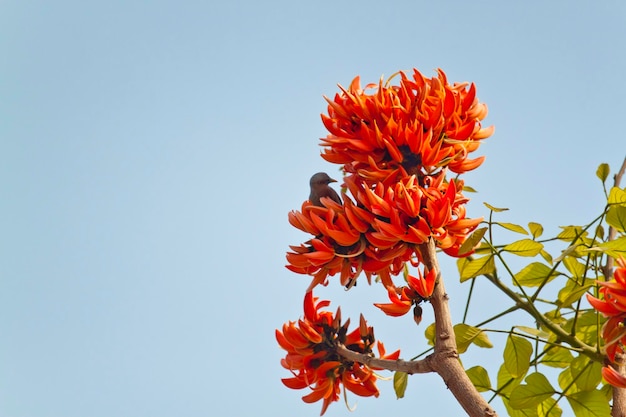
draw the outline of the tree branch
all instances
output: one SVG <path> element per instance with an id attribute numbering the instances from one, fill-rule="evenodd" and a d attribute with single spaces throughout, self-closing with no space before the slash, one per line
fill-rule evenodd
<path id="1" fill-rule="evenodd" d="M 626 417 L 626 389 L 621 388 L 613 387 L 613 398 L 612 409 L 611 413 L 612 417 Z M 621 374 L 624 375 L 626 368 L 625 364 L 611 364 L 612 367 Z"/>
<path id="2" fill-rule="evenodd" d="M 434 239 L 430 239 L 427 243 L 422 244 L 419 248 L 425 265 L 429 270 L 435 269 L 438 279 L 433 294 L 430 300 L 434 312 L 436 333 L 435 334 L 435 344 L 433 356 L 437 358 L 433 365 L 434 370 L 440 375 L 459 403 L 470 417 L 496 417 L 497 413 L 478 392 L 467 375 L 458 358 L 455 336 L 448 304 L 448 299 L 436 254 L 436 248 Z"/>
<path id="3" fill-rule="evenodd" d="M 434 240 L 430 239 L 427 243 L 420 245 L 419 249 L 425 266 L 430 270 L 435 270 L 438 280 L 430 300 L 434 312 L 436 333 L 434 352 L 422 360 L 412 361 L 379 359 L 371 356 L 351 351 L 342 345 L 336 346 L 336 352 L 347 359 L 361 363 L 371 367 L 404 372 L 409 374 L 437 372 L 442 378 L 459 403 L 470 417 L 497 417 L 497 413 L 488 403 L 475 388 L 461 364 L 457 350 L 455 336 L 448 304 L 448 300 L 436 255 L 436 248 Z"/>
<path id="4" fill-rule="evenodd" d="M 370 367 L 386 369 L 387 370 L 404 372 L 408 374 L 428 373 L 435 372 L 431 364 L 433 355 L 430 355 L 423 360 L 411 361 L 381 359 L 369 355 L 356 352 L 350 350 L 343 345 L 338 345 L 336 348 L 336 352 L 340 355 L 349 360 L 361 363 Z"/>
<path id="5" fill-rule="evenodd" d="M 615 417 L 626 417 L 626 389 L 614 387 L 613 390 L 613 399 L 611 416 Z M 607 261 L 603 268 L 603 273 L 606 280 L 610 280 L 613 274 L 614 261 L 612 257 L 607 257 Z M 614 177 L 614 187 L 620 187 L 621 180 L 626 171 L 626 158 L 625 158 L 619 171 Z M 626 367 L 623 363 L 623 359 L 620 354 L 620 364 L 615 364 L 611 365 L 621 374 L 624 375 L 626 371 Z M 613 226 L 609 226 L 607 241 L 611 241 L 615 239 L 617 232 Z"/>
<path id="6" fill-rule="evenodd" d="M 614 261 L 612 257 L 607 257 L 606 263 L 602 269 L 606 281 L 610 280 L 612 276 L 614 264 Z M 613 186 L 619 188 L 622 178 L 626 171 L 626 158 L 625 158 L 619 171 L 614 176 L 614 182 Z M 616 235 L 616 229 L 612 226 L 609 225 L 607 241 L 611 241 L 615 239 Z"/>
<path id="7" fill-rule="evenodd" d="M 536 308 L 533 303 L 526 300 L 512 290 L 496 277 L 492 274 L 484 274 L 485 277 L 512 300 L 517 307 L 525 311 L 529 314 L 539 323 L 543 325 L 550 330 L 553 334 L 557 336 L 558 340 L 568 343 L 573 348 L 579 351 L 591 359 L 601 363 L 604 359 L 604 355 L 600 354 L 595 347 L 585 344 L 584 342 L 567 332 L 561 327 L 546 317 L 540 312 Z"/>

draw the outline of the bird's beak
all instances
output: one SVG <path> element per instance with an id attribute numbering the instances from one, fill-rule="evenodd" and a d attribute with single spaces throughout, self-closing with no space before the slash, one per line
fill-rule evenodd
<path id="1" fill-rule="evenodd" d="M 329 177 L 329 181 L 330 183 L 337 182 L 337 180 L 330 178 Z"/>

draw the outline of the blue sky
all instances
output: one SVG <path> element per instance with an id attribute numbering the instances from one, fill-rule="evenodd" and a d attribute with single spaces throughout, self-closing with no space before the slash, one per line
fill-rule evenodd
<path id="1" fill-rule="evenodd" d="M 282 353 L 274 340 L 274 329 L 298 317 L 307 279 L 284 269 L 286 247 L 309 238 L 287 224 L 287 214 L 308 196 L 308 178 L 316 171 L 339 172 L 319 157 L 318 138 L 326 135 L 318 115 L 326 109 L 322 95 L 331 95 L 358 74 L 365 83 L 413 66 L 431 77 L 440 66 L 452 81 L 475 81 L 480 99 L 491 108 L 485 125 L 496 124 L 496 133 L 477 151 L 488 160 L 465 180 L 478 191 L 467 211 L 472 218 L 488 214 L 481 202 L 512 208 L 501 220 L 519 223 L 542 222 L 549 233 L 559 225 L 589 222 L 603 208 L 602 193 L 594 172 L 602 161 L 617 169 L 624 157 L 626 5 L 620 1 L 581 2 L 419 1 L 256 2 L 130 1 L 87 2 L 3 1 L 0 5 L 0 330 L 0 416 L 81 417 L 319 415 L 320 404 L 305 405 L 299 392 L 283 388 L 279 378 L 289 376 L 278 364 Z M 459 415 L 460 410 L 437 375 L 412 376 L 405 399 L 396 401 L 389 384 L 381 381 L 381 399 L 356 399 L 358 407 L 351 415 L 340 402 L 331 406 L 326 416 L 366 416 L 419 411 L 434 416 Z M 370 303 L 386 299 L 380 287 L 361 286 L 347 293 L 333 285 L 318 291 L 355 320 L 362 310 L 389 349 L 402 348 L 408 357 L 424 350 L 423 329 L 416 329 L 409 318 L 393 320 L 373 310 Z M 455 318 L 459 321 L 466 287 L 459 285 L 453 261 L 441 260 Z M 469 359 L 488 362 L 502 350 L 470 352 Z M 497 295 L 485 287 L 485 303 L 498 305 Z M 425 308 L 424 329 L 431 318 Z"/>

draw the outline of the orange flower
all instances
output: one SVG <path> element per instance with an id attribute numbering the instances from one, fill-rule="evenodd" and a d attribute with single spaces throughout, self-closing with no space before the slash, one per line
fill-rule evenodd
<path id="1" fill-rule="evenodd" d="M 603 281 L 596 281 L 600 288 L 601 299 L 595 297 L 587 294 L 587 299 L 593 308 L 608 318 L 602 328 L 602 337 L 605 343 L 604 347 L 610 361 L 614 363 L 616 354 L 623 354 L 626 343 L 626 262 L 624 258 L 616 259 L 618 265 L 613 274 L 614 280 L 609 282 Z"/>
<path id="2" fill-rule="evenodd" d="M 288 269 L 313 277 L 308 291 L 319 284 L 326 285 L 329 276 L 339 274 L 341 284 L 349 288 L 354 285 L 361 272 L 365 272 L 369 283 L 372 275 L 378 276 L 385 286 L 394 285 L 390 276 L 399 274 L 408 260 L 420 258 L 418 246 L 434 238 L 438 247 L 451 256 L 468 256 L 471 252 L 459 255 L 459 249 L 467 237 L 483 219 L 466 219 L 465 205 L 468 200 L 463 194 L 463 180 L 446 178 L 447 171 L 462 173 L 480 165 L 482 158 L 468 159 L 468 155 L 479 147 L 480 141 L 490 136 L 494 128 L 482 128 L 480 123 L 487 115 L 487 106 L 477 101 L 475 85 L 466 83 L 450 85 L 441 69 L 435 78 L 426 79 L 415 69 L 411 78 L 401 71 L 399 85 L 393 86 L 389 82 L 368 85 L 362 90 L 358 76 L 328 103 L 328 115 L 322 115 L 322 119 L 330 134 L 322 140 L 323 156 L 326 160 L 343 165 L 345 186 L 353 198 L 343 195 L 343 205 L 329 199 L 321 199 L 322 208 L 305 202 L 300 210 L 289 213 L 289 223 L 315 237 L 299 246 L 291 246 L 292 251 L 287 253 Z"/>
<path id="3" fill-rule="evenodd" d="M 433 292 L 436 282 L 437 277 L 434 268 L 430 270 L 425 270 L 424 276 L 418 269 L 419 277 L 415 277 L 411 275 L 407 275 L 407 280 L 411 288 L 415 290 L 419 294 L 421 298 L 426 299 L 430 298 Z"/>
<path id="4" fill-rule="evenodd" d="M 311 392 L 303 397 L 304 402 L 322 401 L 322 415 L 331 402 L 338 400 L 342 387 L 360 396 L 378 396 L 375 373 L 365 365 L 348 361 L 335 352 L 339 343 L 359 353 L 371 354 L 374 341 L 373 331 L 361 316 L 359 327 L 348 333 L 348 322 L 341 324 L 340 311 L 335 314 L 322 310 L 329 302 L 314 299 L 312 289 L 319 284 L 327 285 L 329 276 L 339 275 L 341 284 L 350 289 L 363 271 L 369 282 L 374 275 L 387 290 L 390 303 L 376 303 L 377 307 L 392 316 L 404 315 L 413 307 L 415 321 L 419 324 L 422 314 L 420 303 L 432 297 L 437 281 L 435 270 L 420 270 L 422 244 L 433 240 L 438 248 L 452 256 L 468 256 L 471 252 L 459 255 L 460 246 L 483 219 L 467 219 L 465 207 L 468 200 L 463 194 L 464 182 L 457 178 L 447 178 L 447 172 L 461 174 L 482 165 L 483 157 L 470 159 L 468 155 L 477 150 L 482 140 L 493 134 L 493 127 L 483 128 L 480 122 L 487 116 L 487 106 L 477 101 L 474 83 L 449 84 L 444 71 L 438 70 L 437 76 L 427 80 L 415 69 L 410 76 L 400 71 L 398 85 L 390 85 L 391 80 L 361 87 L 359 77 L 331 99 L 327 98 L 328 112 L 322 115 L 322 120 L 329 133 L 321 142 L 324 160 L 342 165 L 345 192 L 342 199 L 321 198 L 317 206 L 305 201 L 300 210 L 289 212 L 289 222 L 295 227 L 311 235 L 309 240 L 287 252 L 287 268 L 294 272 L 312 277 L 304 302 L 304 318 L 295 322 L 289 322 L 276 332 L 277 342 L 288 352 L 281 362 L 294 376 L 282 380 L 285 385 L 294 389 L 310 388 Z M 419 269 L 416 277 L 405 272 L 406 285 L 397 288 L 392 278 L 407 270 L 407 262 Z M 381 342 L 377 344 L 380 357 L 398 359 L 399 351 L 387 356 Z"/>
<path id="5" fill-rule="evenodd" d="M 295 211 L 289 212 L 289 222 L 295 227 L 316 237 L 299 246 L 289 246 L 293 251 L 287 253 L 288 268 L 294 272 L 314 276 L 313 280 L 307 292 L 320 283 L 326 285 L 327 276 L 340 273 L 342 286 L 352 286 L 363 269 L 363 263 L 365 259 L 363 255 L 366 243 L 360 231 L 352 225 L 351 215 L 347 215 L 344 207 L 329 199 L 322 199 L 329 207 L 317 207 L 307 201 L 303 203 L 301 212 Z M 348 197 L 344 196 L 344 201 L 349 201 Z"/>
<path id="6" fill-rule="evenodd" d="M 404 315 L 408 312 L 416 299 L 417 294 L 413 292 L 407 287 L 396 288 L 390 285 L 391 286 L 387 286 L 388 296 L 391 302 L 386 304 L 380 303 L 375 303 L 374 305 L 382 310 L 387 315 L 395 317 Z"/>
<path id="7" fill-rule="evenodd" d="M 357 173 L 370 184 L 381 182 L 388 186 L 399 178 L 414 174 L 421 176 L 429 175 L 446 165 L 452 172 L 462 173 L 475 168 L 481 164 L 484 158 L 468 159 L 469 154 L 477 149 L 481 140 L 493 135 L 494 127 L 482 128 L 480 122 L 487 116 L 487 106 L 477 101 L 475 84 L 461 83 L 449 84 L 443 71 L 439 69 L 436 77 L 427 79 L 415 68 L 411 78 L 401 71 L 399 85 L 390 85 L 390 80 L 361 87 L 359 77 L 354 78 L 348 89 L 340 87 L 341 91 L 331 100 L 327 98 L 328 114 L 322 114 L 322 121 L 330 134 L 321 140 L 324 147 L 323 158 L 330 162 L 342 164 L 347 173 Z"/>
<path id="8" fill-rule="evenodd" d="M 597 284 L 601 286 L 600 292 L 603 296 L 603 301 L 587 294 L 587 298 L 594 308 L 602 313 L 606 316 L 626 315 L 626 259 L 621 258 L 617 260 L 618 265 L 613 274 L 614 281 L 607 282 L 603 281 L 597 281 Z"/>
<path id="9" fill-rule="evenodd" d="M 465 219 L 465 205 L 468 200 L 462 193 L 463 182 L 459 180 L 443 181 L 446 170 L 442 170 L 438 175 L 429 177 L 426 182 L 429 186 L 422 186 L 414 175 L 401 179 L 392 187 L 386 187 L 380 182 L 370 189 L 365 181 L 354 175 L 344 178 L 348 188 L 355 197 L 359 206 L 371 213 L 372 222 L 369 231 L 364 234 L 369 244 L 381 248 L 387 248 L 402 243 L 409 245 L 418 245 L 425 242 L 432 237 L 437 241 L 437 246 L 444 250 L 451 249 L 450 254 L 458 257 L 458 248 L 483 219 Z"/>
<path id="10" fill-rule="evenodd" d="M 607 382 L 613 386 L 620 388 L 626 388 L 626 378 L 611 366 L 604 366 L 601 371 L 603 377 Z"/>
<path id="11" fill-rule="evenodd" d="M 296 322 L 289 322 L 283 325 L 282 331 L 276 330 L 276 338 L 280 346 L 288 352 L 281 362 L 282 366 L 292 372 L 293 377 L 281 379 L 284 385 L 293 389 L 311 388 L 311 392 L 301 398 L 308 403 L 323 401 L 321 414 L 324 414 L 330 403 L 339 400 L 342 385 L 346 389 L 360 396 L 378 396 L 379 392 L 376 385 L 377 376 L 373 373 L 373 369 L 359 363 L 346 360 L 335 352 L 335 347 L 339 344 L 345 345 L 349 350 L 370 355 L 375 341 L 372 327 L 368 327 L 366 322 L 361 314 L 359 327 L 348 333 L 349 320 L 342 325 L 340 310 L 335 314 L 320 309 L 329 305 L 328 300 L 318 301 L 311 292 L 306 292 L 304 300 L 304 317 Z M 384 346 L 381 342 L 377 342 L 379 357 L 394 360 L 399 358 L 399 350 L 391 354 L 386 354 Z"/>
<path id="12" fill-rule="evenodd" d="M 433 238 L 437 242 L 437 246 L 452 256 L 459 256 L 458 250 L 467 237 L 483 219 L 465 219 L 465 203 L 469 200 L 461 193 L 463 182 L 459 180 L 444 181 L 445 169 L 437 175 L 428 177 L 425 183 L 428 187 L 420 186 L 416 176 L 412 175 L 399 181 L 392 187 L 386 187 L 380 182 L 371 190 L 366 182 L 354 174 L 344 178 L 348 189 L 356 200 L 356 204 L 345 193 L 343 206 L 327 199 L 324 207 L 315 206 L 306 201 L 302 204 L 302 210 L 289 213 L 289 222 L 299 229 L 316 236 L 303 245 L 291 246 L 292 252 L 287 253 L 288 268 L 296 273 L 312 275 L 313 279 L 308 290 L 319 284 L 327 285 L 327 277 L 339 274 L 341 284 L 348 287 L 353 286 L 362 271 L 366 273 L 369 282 L 373 274 L 379 276 L 385 286 L 394 284 L 387 277 L 399 274 L 409 259 L 420 256 L 417 246 Z"/>
<path id="13" fill-rule="evenodd" d="M 408 285 L 398 288 L 392 285 L 386 286 L 391 303 L 375 303 L 374 305 L 379 308 L 387 315 L 396 317 L 401 316 L 409 312 L 412 306 L 414 306 L 414 311 L 418 325 L 421 320 L 421 307 L 418 306 L 422 301 L 427 300 L 432 295 L 436 282 L 436 278 L 435 269 L 429 271 L 425 270 L 424 276 L 418 269 L 418 278 L 406 273 L 406 278 Z"/>

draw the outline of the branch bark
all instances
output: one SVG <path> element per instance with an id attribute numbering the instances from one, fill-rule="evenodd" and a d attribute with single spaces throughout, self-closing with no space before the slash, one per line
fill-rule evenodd
<path id="1" fill-rule="evenodd" d="M 607 257 L 606 263 L 603 268 L 603 273 L 606 280 L 611 280 L 614 265 L 614 261 L 612 257 Z M 625 158 L 619 171 L 614 176 L 614 187 L 619 187 L 621 183 L 621 180 L 626 171 L 626 158 Z M 608 233 L 607 241 L 611 241 L 615 239 L 617 230 L 613 226 L 609 226 Z"/>
<path id="2" fill-rule="evenodd" d="M 448 299 L 436 254 L 435 240 L 430 239 L 427 243 L 420 245 L 420 250 L 424 264 L 429 270 L 434 269 L 439 277 L 430 301 L 434 311 L 436 332 L 434 352 L 431 356 L 436 358 L 432 364 L 434 369 L 442 378 L 457 400 L 470 417 L 496 417 L 497 413 L 495 411 L 475 388 L 459 361 L 454 332 L 448 303 Z"/>
<path id="3" fill-rule="evenodd" d="M 611 413 L 612 417 L 626 417 L 626 389 L 621 388 L 613 387 L 613 401 Z M 623 375 L 626 370 L 626 366 L 623 364 L 620 365 L 616 364 L 611 364 L 619 373 Z"/>
<path id="4" fill-rule="evenodd" d="M 611 413 L 612 417 L 626 417 L 626 389 L 613 387 L 613 400 Z M 606 280 L 609 280 L 612 276 L 614 263 L 613 258 L 608 257 L 605 265 L 603 271 Z M 621 180 L 626 171 L 626 158 L 625 158 L 619 171 L 614 177 L 614 186 L 619 188 Z M 621 358 L 619 365 L 614 365 L 614 367 L 620 374 L 624 375 L 626 371 L 626 365 L 623 364 L 623 358 Z M 614 227 L 610 226 L 609 228 L 607 241 L 610 241 L 615 239 L 617 233 Z"/>
<path id="5" fill-rule="evenodd" d="M 336 352 L 347 359 L 359 362 L 369 366 L 395 371 L 401 371 L 410 374 L 434 372 L 439 374 L 458 402 L 470 417 L 498 417 L 495 411 L 475 388 L 461 364 L 457 350 L 455 336 L 448 304 L 448 299 L 436 255 L 436 248 L 434 240 L 430 239 L 427 243 L 420 245 L 419 249 L 425 266 L 430 270 L 434 269 L 438 278 L 434 291 L 430 300 L 434 312 L 436 333 L 434 352 L 422 360 L 412 361 L 378 359 L 371 356 L 351 351 L 344 346 L 336 346 Z"/>
<path id="6" fill-rule="evenodd" d="M 436 271 L 438 281 L 430 300 L 434 312 L 436 333 L 434 352 L 422 360 L 410 361 L 381 359 L 352 351 L 341 345 L 336 347 L 336 353 L 350 360 L 359 362 L 371 367 L 404 372 L 411 374 L 435 372 L 440 375 L 459 403 L 470 417 L 497 417 L 497 413 L 478 392 L 467 375 L 459 360 L 454 331 L 448 304 L 448 299 L 436 254 L 436 247 L 433 239 L 419 246 L 423 262 L 428 269 Z M 626 417 L 626 389 L 614 388 L 613 392 L 612 417 Z M 573 344 L 593 359 L 598 360 L 598 354 L 587 345 Z M 619 187 L 622 178 L 626 172 L 626 158 L 619 171 L 614 177 L 614 186 Z M 610 279 L 613 268 L 613 260 L 609 258 L 603 268 L 605 278 Z M 612 364 L 623 375 L 626 371 L 626 364 Z M 615 239 L 616 230 L 610 226 L 608 236 L 609 241 Z M 539 313 L 531 308 L 525 308 L 531 315 L 535 316 Z M 529 305 L 517 299 L 521 304 L 521 308 Z M 560 334 L 560 328 L 552 329 L 556 334 Z M 570 336 L 563 331 L 562 337 Z"/>

